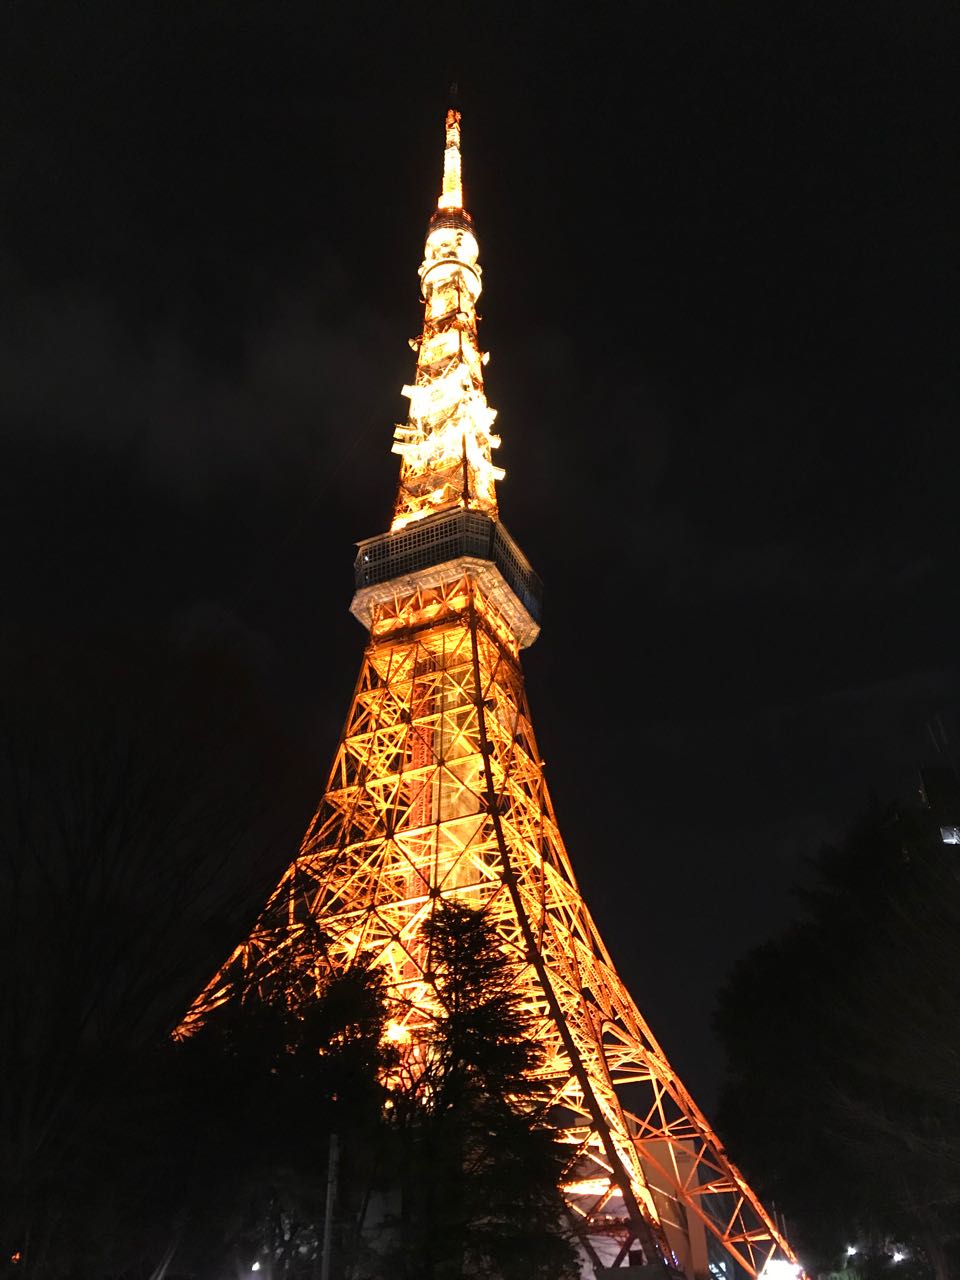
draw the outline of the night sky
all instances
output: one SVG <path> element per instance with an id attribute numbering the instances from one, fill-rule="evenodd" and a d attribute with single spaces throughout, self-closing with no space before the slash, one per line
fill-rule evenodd
<path id="1" fill-rule="evenodd" d="M 943 0 L 834 4 L 663 0 L 592 8 L 542 4 L 331 5 L 263 0 L 77 4 L 6 1 L 0 32 L 0 383 L 4 625 L 71 638 L 94 631 L 130 646 L 167 628 L 212 627 L 250 658 L 289 732 L 314 759 L 318 799 L 358 669 L 365 633 L 350 616 L 353 543 L 388 527 L 397 471 L 390 445 L 420 321 L 417 264 L 439 185 L 448 83 L 460 83 L 467 203 L 477 219 L 485 286 L 480 309 L 489 401 L 499 410 L 502 518 L 546 582 L 544 633 L 524 659 L 534 718 L 559 818 L 586 897 L 622 975 L 686 1083 L 709 1109 L 720 1073 L 709 1020 L 716 990 L 738 956 L 785 921 L 800 861 L 879 796 L 912 796 L 935 716 L 957 732 L 958 254 L 956 194 L 960 10 Z"/>

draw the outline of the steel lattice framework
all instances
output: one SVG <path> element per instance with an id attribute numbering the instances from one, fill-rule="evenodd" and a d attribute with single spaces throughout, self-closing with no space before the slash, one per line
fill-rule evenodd
<path id="1" fill-rule="evenodd" d="M 398 429 L 401 475 L 392 530 L 359 546 L 354 612 L 370 630 L 370 639 L 322 800 L 300 849 L 248 939 L 198 997 L 182 1029 L 186 1032 L 229 995 L 239 965 L 248 981 L 267 983 L 291 956 L 317 976 L 364 961 L 385 971 L 393 1040 L 405 1046 L 405 1064 L 413 1072 L 436 1007 L 422 926 L 440 899 L 455 899 L 485 912 L 496 925 L 504 955 L 518 966 L 520 989 L 544 1053 L 536 1082 L 558 1135 L 570 1150 L 563 1193 L 593 1266 L 621 1266 L 642 1256 L 694 1275 L 758 1275 L 772 1263 L 795 1263 L 794 1254 L 686 1092 L 619 977 L 583 900 L 556 822 L 527 701 L 518 655 L 538 634 L 539 582 L 498 519 L 490 450 L 497 445 L 483 391 L 474 309 L 481 282 L 472 223 L 462 207 L 458 112 L 449 112 L 443 193 L 428 232 L 422 278 L 426 310 L 409 421 Z M 305 954 L 303 938 L 324 940 Z"/>

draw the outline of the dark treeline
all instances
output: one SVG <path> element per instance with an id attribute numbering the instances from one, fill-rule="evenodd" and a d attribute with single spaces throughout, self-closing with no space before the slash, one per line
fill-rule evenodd
<path id="1" fill-rule="evenodd" d="M 84 632 L 67 627 L 5 633 L 0 669 L 0 899 L 3 905 L 0 1004 L 0 1243 L 5 1263 L 21 1254 L 17 1273 L 55 1274 L 71 1255 L 80 1275 L 90 1261 L 87 1241 L 109 1244 L 135 1215 L 136 1198 L 153 1194 L 141 1175 L 158 1164 L 149 1127 L 159 1070 L 155 1056 L 193 994 L 238 939 L 297 842 L 312 799 L 300 762 L 306 754 L 288 741 L 269 712 L 269 700 L 247 655 L 215 628 L 131 634 Z"/>
<path id="2" fill-rule="evenodd" d="M 783 1211 L 794 1243 L 811 1273 L 853 1267 L 862 1275 L 930 1276 L 945 1280 L 960 1268 L 960 869 L 956 845 L 942 842 L 939 815 L 918 803 L 876 804 L 842 837 L 811 858 L 804 882 L 796 887 L 796 918 L 739 963 L 721 994 L 715 1023 L 729 1061 L 718 1121 L 734 1158 L 744 1166 L 759 1192 Z"/>
<path id="3" fill-rule="evenodd" d="M 537 1056 L 502 957 L 483 917 L 444 906 L 430 927 L 438 1013 L 435 1035 L 415 1091 L 392 1066 L 378 978 L 361 970 L 318 982 L 296 954 L 268 992 L 237 984 L 231 999 L 185 1041 L 171 1035 L 192 998 L 244 933 L 298 844 L 319 784 L 302 769 L 303 746 L 286 741 L 271 718 L 254 666 L 221 637 L 191 635 L 115 650 L 96 639 L 71 651 L 30 638 L 7 643 L 0 770 L 0 888 L 4 909 L 0 1003 L 0 1269 L 5 1274 L 67 1280 L 216 1280 L 220 1276 L 319 1277 L 325 1260 L 331 1279 L 385 1275 L 436 1280 L 459 1276 L 562 1280 L 576 1271 L 556 1189 L 561 1156 L 524 1081 Z M 301 939 L 315 960 L 317 939 Z"/>

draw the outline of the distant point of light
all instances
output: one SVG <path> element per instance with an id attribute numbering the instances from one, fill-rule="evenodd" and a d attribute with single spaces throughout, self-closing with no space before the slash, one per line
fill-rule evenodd
<path id="1" fill-rule="evenodd" d="M 409 1041 L 410 1035 L 408 1028 L 401 1023 L 391 1022 L 386 1026 L 386 1038 L 393 1043 L 403 1043 Z"/>
<path id="2" fill-rule="evenodd" d="M 900 1251 L 895 1251 L 892 1256 L 892 1260 L 895 1264 L 904 1260 L 906 1256 L 906 1254 Z"/>
<path id="3" fill-rule="evenodd" d="M 259 1261 L 255 1261 L 252 1265 L 251 1270 L 253 1272 L 258 1272 L 261 1265 Z"/>
<path id="4" fill-rule="evenodd" d="M 858 1251 L 858 1246 L 854 1245 L 848 1245 L 846 1248 L 846 1255 L 849 1257 L 854 1256 Z"/>

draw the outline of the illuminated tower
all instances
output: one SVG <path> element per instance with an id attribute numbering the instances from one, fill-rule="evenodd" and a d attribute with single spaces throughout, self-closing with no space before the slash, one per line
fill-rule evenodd
<path id="1" fill-rule="evenodd" d="M 252 934 L 197 999 L 183 1030 L 227 998 L 238 965 L 253 983 L 266 982 L 293 958 L 303 977 L 363 960 L 384 968 L 391 1011 L 390 1032 L 415 1063 L 417 1046 L 428 1033 L 433 998 L 421 928 L 440 899 L 455 899 L 484 910 L 496 924 L 504 952 L 522 966 L 522 992 L 545 1053 L 537 1082 L 570 1157 L 562 1191 L 594 1267 L 664 1262 L 693 1275 L 751 1276 L 793 1263 L 793 1253 L 685 1091 L 616 972 L 580 893 L 556 822 L 527 702 L 519 657 L 539 633 L 541 584 L 497 514 L 494 415 L 485 398 L 476 311 L 481 285 L 477 238 L 462 196 L 459 112 L 447 112 L 442 193 L 429 223 L 420 278 L 425 311 L 405 425 L 397 426 L 393 448 L 401 461 L 391 530 L 359 544 L 352 612 L 370 633 L 361 670 L 323 797 L 297 857 L 277 887 Z M 323 936 L 323 950 L 303 951 L 303 938 Z"/>

